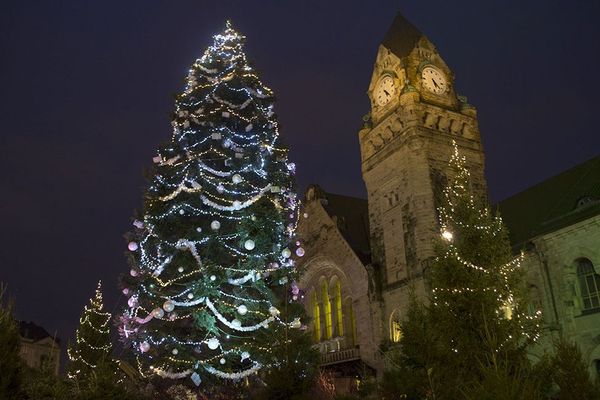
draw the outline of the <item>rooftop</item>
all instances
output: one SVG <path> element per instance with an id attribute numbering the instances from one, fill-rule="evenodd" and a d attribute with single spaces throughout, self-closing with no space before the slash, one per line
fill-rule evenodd
<path id="1" fill-rule="evenodd" d="M 600 155 L 546 180 L 502 201 L 498 205 L 501 215 L 510 232 L 511 243 L 516 246 L 520 246 L 533 237 L 559 229 L 596 215 L 600 214 Z"/>
<path id="2" fill-rule="evenodd" d="M 402 58 L 408 56 L 423 35 L 419 30 L 400 13 L 398 12 L 395 18 L 387 32 L 381 44 L 394 53 L 397 57 Z"/>
<path id="3" fill-rule="evenodd" d="M 58 343 L 60 343 L 60 339 L 52 336 L 42 327 L 39 326 L 32 322 L 19 321 L 19 326 L 20 336 L 25 339 L 28 339 L 34 341 L 39 341 L 44 339 L 48 337 L 52 338 Z"/>

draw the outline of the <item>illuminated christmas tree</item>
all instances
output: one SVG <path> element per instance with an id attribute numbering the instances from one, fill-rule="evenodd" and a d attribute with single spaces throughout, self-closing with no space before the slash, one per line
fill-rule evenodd
<path id="1" fill-rule="evenodd" d="M 461 398 L 468 388 L 483 381 L 489 369 L 507 369 L 514 374 L 527 368 L 526 350 L 539 336 L 539 312 L 531 312 L 527 309 L 523 271 L 521 267 L 522 256 L 513 257 L 506 230 L 500 217 L 492 213 L 483 198 L 474 194 L 465 160 L 456 148 L 449 163 L 453 173 L 444 192 L 439 213 L 440 238 L 436 246 L 436 257 L 427 270 L 428 283 L 432 289 L 431 303 L 425 306 L 414 299 L 402 325 L 401 351 L 398 360 L 398 376 L 390 375 L 395 381 L 402 382 L 402 393 L 417 397 L 436 396 L 442 398 Z"/>
<path id="2" fill-rule="evenodd" d="M 111 314 L 104 311 L 101 288 L 101 282 L 99 282 L 94 298 L 90 298 L 90 304 L 84 307 L 84 311 L 80 319 L 80 324 L 76 334 L 76 342 L 68 350 L 69 363 L 68 370 L 68 377 L 79 382 L 89 381 L 91 376 L 95 371 L 99 364 L 112 363 L 111 352 L 112 348 L 110 336 L 110 326 Z"/>
<path id="3" fill-rule="evenodd" d="M 125 277 L 123 291 L 128 298 L 128 307 L 121 317 L 120 333 L 136 354 L 141 374 L 175 379 L 188 378 L 197 386 L 207 379 L 240 380 L 272 365 L 271 350 L 263 338 L 278 326 L 301 328 L 300 318 L 291 314 L 283 318 L 284 294 L 293 291 L 296 274 L 292 253 L 301 256 L 304 251 L 293 239 L 297 218 L 297 207 L 293 181 L 294 164 L 288 162 L 287 149 L 282 146 L 275 114 L 273 92 L 262 83 L 243 51 L 244 38 L 227 23 L 226 29 L 213 37 L 214 42 L 190 68 L 184 91 L 176 99 L 171 141 L 159 149 L 149 187 L 146 193 L 143 213 L 134 223 L 135 231 L 129 234 L 130 276 Z"/>
<path id="4" fill-rule="evenodd" d="M 537 311 L 532 316 L 527 309 L 523 271 L 521 267 L 522 255 L 513 257 L 507 231 L 499 215 L 493 215 L 483 199 L 474 195 L 471 189 L 471 181 L 464 157 L 460 155 L 455 144 L 455 151 L 450 161 L 450 165 L 455 174 L 449 185 L 444 191 L 444 200 L 439 212 L 441 235 L 438 251 L 439 256 L 431 267 L 430 282 L 433 288 L 433 309 L 435 313 L 447 316 L 455 320 L 444 330 L 449 338 L 453 335 L 462 340 L 450 340 L 447 344 L 453 352 L 473 352 L 474 347 L 479 350 L 482 339 L 491 340 L 484 351 L 496 352 L 523 349 L 538 338 Z"/>

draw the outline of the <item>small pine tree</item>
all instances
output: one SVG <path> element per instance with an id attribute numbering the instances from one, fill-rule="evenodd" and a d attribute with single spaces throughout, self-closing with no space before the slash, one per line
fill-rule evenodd
<path id="1" fill-rule="evenodd" d="M 449 163 L 454 174 L 443 194 L 442 205 L 439 210 L 440 239 L 436 245 L 436 256 L 427 272 L 427 278 L 432 290 L 431 302 L 421 312 L 404 322 L 404 333 L 401 341 L 404 364 L 416 370 L 421 377 L 421 392 L 430 397 L 461 398 L 464 390 L 483 380 L 487 369 L 493 365 L 511 372 L 522 368 L 526 363 L 526 349 L 538 336 L 539 323 L 538 316 L 525 314 L 524 280 L 520 266 L 521 257 L 513 258 L 506 230 L 499 216 L 494 216 L 484 200 L 472 194 L 470 178 L 464 157 L 460 156 L 455 145 L 455 151 Z"/>
<path id="2" fill-rule="evenodd" d="M 554 352 L 550 359 L 550 364 L 551 368 L 550 375 L 557 392 L 554 397 L 559 400 L 577 400 L 581 399 L 592 400 L 600 400 L 600 385 L 596 382 L 592 381 L 589 374 L 588 367 L 578 346 L 562 337 L 554 342 Z"/>
<path id="3" fill-rule="evenodd" d="M 90 382 L 99 364 L 102 364 L 105 368 L 107 363 L 112 365 L 111 353 L 112 347 L 110 336 L 110 326 L 111 314 L 104 311 L 104 308 L 101 289 L 101 282 L 99 282 L 94 297 L 90 299 L 90 304 L 84 307 L 84 310 L 80 319 L 80 324 L 76 334 L 76 343 L 68 348 L 69 363 L 67 376 L 79 385 L 81 390 L 85 388 L 82 385 Z"/>
<path id="4" fill-rule="evenodd" d="M 10 400 L 23 399 L 23 393 L 21 388 L 22 382 L 22 362 L 19 354 L 20 348 L 20 338 L 18 326 L 12 315 L 12 302 L 5 300 L 5 286 L 0 283 L 0 398 Z"/>
<path id="5" fill-rule="evenodd" d="M 298 400 L 310 398 L 309 392 L 316 386 L 320 354 L 312 345 L 311 337 L 305 330 L 293 329 L 286 325 L 279 325 L 269 332 L 262 335 L 259 339 L 272 349 L 270 356 L 269 364 L 275 366 L 263 375 L 264 388 L 251 397 L 261 400 Z M 288 302 L 289 291 L 286 286 L 281 289 L 285 289 L 285 293 L 280 293 L 280 297 L 283 301 L 280 306 L 282 317 L 286 319 L 288 315 L 305 317 L 303 306 L 296 302 Z"/>

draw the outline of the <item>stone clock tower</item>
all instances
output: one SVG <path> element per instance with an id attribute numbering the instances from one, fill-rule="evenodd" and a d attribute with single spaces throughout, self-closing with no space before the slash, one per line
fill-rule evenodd
<path id="1" fill-rule="evenodd" d="M 470 169 L 475 191 L 485 195 L 484 161 L 475 108 L 466 102 L 466 98 L 457 94 L 454 85 L 454 75 L 430 41 L 399 13 L 379 47 L 368 94 L 371 101 L 371 111 L 359 133 L 363 178 L 367 188 L 373 268 L 380 270 L 384 320 L 394 317 L 395 312 L 402 313 L 407 301 L 408 286 L 414 286 L 419 293 L 425 290 L 422 278 L 424 269 L 433 254 L 433 240 L 438 233 L 436 212 L 439 196 L 449 175 L 448 162 L 453 151 L 452 140 L 456 142 Z"/>

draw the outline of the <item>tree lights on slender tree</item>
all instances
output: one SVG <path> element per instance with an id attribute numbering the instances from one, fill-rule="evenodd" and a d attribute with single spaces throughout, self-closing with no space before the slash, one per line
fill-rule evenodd
<path id="1" fill-rule="evenodd" d="M 539 312 L 528 313 L 524 297 L 525 284 L 521 266 L 522 256 L 513 257 L 506 230 L 500 217 L 493 215 L 483 199 L 472 192 L 470 176 L 465 163 L 455 144 L 455 151 L 449 163 L 454 174 L 443 193 L 439 215 L 440 237 L 436 247 L 436 256 L 427 271 L 428 282 L 432 288 L 431 302 L 428 306 L 421 305 L 414 299 L 402 328 L 399 380 L 405 383 L 404 393 L 413 393 L 417 396 L 434 395 L 445 398 L 459 398 L 470 385 L 481 381 L 488 367 L 501 365 L 514 372 L 526 363 L 526 348 L 539 337 Z"/>
<path id="2" fill-rule="evenodd" d="M 121 317 L 120 333 L 137 355 L 140 372 L 173 379 L 188 378 L 198 387 L 204 379 L 216 377 L 225 380 L 239 380 L 269 366 L 269 347 L 256 338 L 283 324 L 295 329 L 302 326 L 298 317 L 280 314 L 283 304 L 281 291 L 290 291 L 296 274 L 291 253 L 304 254 L 300 244 L 293 239 L 297 218 L 297 205 L 293 182 L 294 164 L 288 162 L 287 151 L 281 144 L 278 125 L 273 109 L 274 93 L 262 83 L 243 51 L 244 38 L 228 22 L 224 31 L 214 36 L 214 42 L 190 68 L 184 91 L 176 99 L 171 141 L 160 148 L 155 160 L 155 170 L 145 197 L 143 215 L 134 221 L 135 231 L 129 235 L 130 275 L 125 278 L 123 292 L 128 298 L 128 307 Z"/>
<path id="3" fill-rule="evenodd" d="M 515 258 L 512 254 L 507 232 L 499 215 L 494 216 L 481 198 L 474 195 L 471 189 L 471 181 L 464 157 L 460 155 L 455 144 L 455 151 L 449 163 L 455 175 L 443 193 L 443 203 L 439 210 L 439 221 L 441 232 L 437 258 L 431 267 L 430 282 L 433 288 L 433 312 L 448 317 L 453 321 L 444 330 L 451 339 L 447 344 L 452 352 L 473 352 L 473 348 L 480 348 L 481 340 L 486 337 L 483 333 L 487 329 L 487 336 L 493 335 L 493 342 L 486 351 L 498 352 L 502 349 L 522 349 L 538 338 L 538 313 L 528 314 L 524 296 L 523 272 L 521 268 L 522 255 Z"/>
<path id="4" fill-rule="evenodd" d="M 84 311 L 80 319 L 80 324 L 76 334 L 76 343 L 68 349 L 68 356 L 70 361 L 68 369 L 68 377 L 78 381 L 88 380 L 93 371 L 100 363 L 111 362 L 111 349 L 110 326 L 111 314 L 104 311 L 101 288 L 101 282 L 98 282 L 98 286 L 96 290 L 94 298 L 90 298 L 90 304 L 84 307 Z"/>

